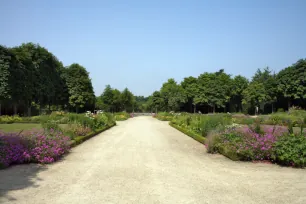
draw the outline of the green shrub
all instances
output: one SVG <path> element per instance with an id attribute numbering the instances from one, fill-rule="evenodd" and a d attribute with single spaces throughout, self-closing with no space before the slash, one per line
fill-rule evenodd
<path id="1" fill-rule="evenodd" d="M 113 115 L 114 114 L 109 113 L 105 112 L 107 113 L 103 113 L 107 118 L 108 123 L 106 124 L 110 125 L 113 125 L 115 123 L 115 119 Z"/>
<path id="2" fill-rule="evenodd" d="M 42 121 L 41 124 L 44 129 L 48 131 L 51 130 L 61 131 L 61 128 L 59 126 L 57 121 L 53 120 L 48 120 L 46 121 Z"/>
<path id="3" fill-rule="evenodd" d="M 72 133 L 73 134 L 69 134 L 71 138 L 71 136 L 73 137 L 80 136 L 84 136 L 91 132 L 92 131 L 89 127 L 85 127 L 79 124 L 70 124 L 68 127 L 67 133 L 68 132 Z"/>
<path id="4" fill-rule="evenodd" d="M 167 121 L 167 117 L 172 117 L 171 121 L 176 124 L 183 128 L 188 129 L 204 137 L 211 131 L 215 131 L 215 130 L 219 132 L 225 130 L 225 127 L 232 124 L 232 120 L 231 115 L 227 114 L 204 115 L 201 114 L 177 113 L 179 114 L 173 114 L 173 116 L 164 116 L 167 114 L 160 114 L 165 117 Z"/>
<path id="5" fill-rule="evenodd" d="M 176 124 L 172 122 L 170 122 L 169 125 L 170 125 L 178 130 L 183 133 L 191 137 L 197 141 L 203 144 L 205 144 L 205 138 L 198 134 L 192 131 L 179 126 L 179 125 Z"/>
<path id="6" fill-rule="evenodd" d="M 228 125 L 232 124 L 232 120 L 230 116 L 226 114 L 219 114 L 215 115 L 207 116 L 201 119 L 201 124 L 200 122 L 201 128 L 201 133 L 203 137 L 207 136 L 210 131 L 215 130 L 220 131 L 224 130 L 226 125 Z"/>
<path id="7" fill-rule="evenodd" d="M 206 138 L 205 143 L 206 148 L 207 146 L 207 152 L 210 153 L 217 153 L 219 152 L 219 148 L 221 144 L 221 138 L 219 134 L 214 133 L 210 133 Z"/>
<path id="8" fill-rule="evenodd" d="M 159 112 L 156 116 L 156 118 L 162 121 L 172 121 L 173 117 L 174 117 L 174 113 L 170 112 L 172 113 L 166 112 Z"/>
<path id="9" fill-rule="evenodd" d="M 114 113 L 114 119 L 117 121 L 121 121 L 126 120 L 131 117 L 130 116 L 127 112 L 116 112 L 118 113 Z"/>
<path id="10" fill-rule="evenodd" d="M 0 123 L 5 124 L 9 124 L 22 121 L 22 118 L 17 115 L 12 116 L 4 115 L 2 116 L 0 116 Z"/>
<path id="11" fill-rule="evenodd" d="M 97 129 L 107 125 L 108 123 L 108 117 L 103 113 L 99 114 L 95 117 L 94 121 L 95 119 L 94 123 L 95 121 L 95 128 Z"/>
<path id="12" fill-rule="evenodd" d="M 88 127 L 92 129 L 95 129 L 95 122 L 94 118 L 88 117 L 84 114 L 80 114 L 70 113 L 67 115 L 68 119 L 68 123 L 71 124 L 79 124 L 85 127 Z"/>
<path id="13" fill-rule="evenodd" d="M 288 165 L 298 167 L 305 167 L 306 165 L 306 135 L 304 134 L 297 134 L 299 135 L 291 134 L 287 134 L 282 136 L 278 139 L 274 145 L 274 152 L 272 156 L 273 159 L 277 162 L 283 165 Z"/>

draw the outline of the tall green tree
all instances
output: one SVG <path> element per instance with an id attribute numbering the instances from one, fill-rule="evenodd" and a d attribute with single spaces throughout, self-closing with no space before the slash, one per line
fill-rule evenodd
<path id="1" fill-rule="evenodd" d="M 231 87 L 232 83 L 230 75 L 229 75 L 223 72 L 225 71 L 221 69 L 221 70 L 215 73 L 207 73 L 201 74 L 198 78 L 199 89 L 198 94 L 195 99 L 196 102 L 202 104 L 206 104 L 212 107 L 214 113 L 216 107 L 221 107 L 225 108 L 227 102 L 229 102 L 231 94 Z"/>
<path id="2" fill-rule="evenodd" d="M 17 58 L 14 52 L 10 48 L 6 48 L 2 46 L 0 46 L 0 71 L 1 75 L 0 80 L 1 80 L 0 87 L 0 103 L 5 100 L 10 103 L 14 106 L 14 114 L 17 114 L 17 108 L 24 100 L 26 89 L 26 87 L 24 81 L 25 70 L 23 65 Z"/>
<path id="3" fill-rule="evenodd" d="M 154 110 L 156 114 L 158 111 L 162 111 L 166 110 L 165 103 L 165 101 L 163 97 L 162 97 L 160 92 L 158 91 L 156 91 L 152 94 L 151 99 L 152 103 L 152 107 Z"/>
<path id="4" fill-rule="evenodd" d="M 186 101 L 186 97 L 184 91 L 184 90 L 175 80 L 171 78 L 172 79 L 168 79 L 168 81 L 162 85 L 162 87 L 160 91 L 161 97 L 164 99 L 166 108 L 169 111 L 176 111 L 180 109 L 180 105 Z"/>
<path id="5" fill-rule="evenodd" d="M 305 103 L 306 97 L 306 59 L 301 59 L 291 66 L 284 69 L 279 72 L 277 76 L 277 81 L 278 85 L 277 87 L 279 92 L 283 94 L 283 95 L 287 100 L 288 105 L 288 109 L 290 108 L 291 104 L 294 100 L 298 100 Z"/>
<path id="6" fill-rule="evenodd" d="M 265 89 L 264 84 L 256 81 L 254 81 L 249 84 L 249 85 L 243 92 L 243 99 L 242 103 L 246 105 L 248 104 L 252 107 L 258 106 L 258 107 L 267 101 L 267 93 Z"/>
<path id="7" fill-rule="evenodd" d="M 114 89 L 112 90 L 113 92 L 113 103 L 114 107 L 113 107 L 115 112 L 121 111 L 123 106 L 122 104 L 121 97 L 121 93 L 118 89 Z"/>
<path id="8" fill-rule="evenodd" d="M 196 97 L 199 93 L 198 81 L 197 78 L 190 76 L 185 78 L 184 79 L 181 83 L 181 85 L 184 90 L 185 96 L 187 97 L 187 101 L 189 105 L 190 109 L 189 111 L 192 112 L 192 104 L 194 108 L 193 111 L 195 114 L 196 110 L 196 106 L 197 104 L 195 99 Z"/>
<path id="9" fill-rule="evenodd" d="M 133 111 L 133 106 L 132 108 L 135 98 L 134 100 L 134 95 L 130 92 L 128 88 L 126 88 L 122 91 L 121 96 L 121 101 L 125 111 L 131 111 L 129 112 Z"/>
<path id="10" fill-rule="evenodd" d="M 105 109 L 108 111 L 112 111 L 112 109 L 114 106 L 114 97 L 113 90 L 110 85 L 106 85 L 106 86 L 102 94 L 101 93 L 101 98 L 104 105 L 105 105 Z"/>
<path id="11" fill-rule="evenodd" d="M 233 78 L 231 90 L 231 101 L 235 108 L 235 111 L 241 112 L 242 111 L 242 107 L 243 91 L 247 88 L 249 83 L 248 79 L 240 75 L 238 75 Z"/>
<path id="12" fill-rule="evenodd" d="M 76 108 L 76 112 L 79 112 L 79 108 L 83 108 L 86 104 L 93 104 L 95 99 L 94 93 L 92 85 L 91 80 L 89 77 L 89 74 L 84 67 L 76 63 L 73 64 L 66 68 L 65 73 L 65 77 L 67 84 L 69 95 L 69 103 L 71 106 Z"/>

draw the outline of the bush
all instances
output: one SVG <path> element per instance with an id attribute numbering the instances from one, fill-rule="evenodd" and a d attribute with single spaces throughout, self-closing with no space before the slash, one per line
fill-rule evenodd
<path id="1" fill-rule="evenodd" d="M 185 128 L 194 132 L 201 135 L 201 136 L 205 137 L 212 131 L 220 131 L 224 130 L 227 125 L 231 125 L 232 124 L 232 120 L 231 115 L 225 114 L 206 115 L 182 113 L 183 114 L 177 113 L 179 114 L 174 114 L 171 121 L 175 124 L 179 125 L 181 127 Z"/>
<path id="2" fill-rule="evenodd" d="M 84 127 L 88 127 L 92 129 L 95 129 L 95 125 L 96 127 L 95 121 L 93 117 L 88 117 L 84 114 L 80 114 L 70 113 L 66 116 L 68 116 L 68 124 L 79 124 L 83 126 Z"/>
<path id="3" fill-rule="evenodd" d="M 305 167 L 306 165 L 306 135 L 304 134 L 297 134 L 299 135 L 291 134 L 285 134 L 279 138 L 273 146 L 274 150 L 272 157 L 275 161 L 283 165 L 293 166 L 298 167 Z"/>
<path id="4" fill-rule="evenodd" d="M 174 116 L 174 112 L 169 112 L 171 113 L 165 112 L 160 112 L 156 115 L 155 116 L 158 120 L 165 121 L 172 121 L 172 120 Z"/>
<path id="5" fill-rule="evenodd" d="M 17 115 L 12 116 L 4 115 L 2 116 L 0 116 L 0 124 L 9 124 L 22 121 L 22 118 Z"/>
<path id="6" fill-rule="evenodd" d="M 114 117 L 116 121 L 122 121 L 126 120 L 130 118 L 130 115 L 126 112 L 116 112 L 118 113 L 114 113 Z"/>
<path id="7" fill-rule="evenodd" d="M 208 153 L 215 153 L 219 152 L 219 148 L 221 143 L 221 139 L 219 134 L 213 133 L 210 134 L 206 137 L 205 144 Z"/>
<path id="8" fill-rule="evenodd" d="M 81 124 L 69 124 L 68 129 L 66 130 L 72 139 L 76 137 L 77 136 L 84 136 L 91 132 L 92 131 L 91 128 L 82 126 Z"/>
<path id="9" fill-rule="evenodd" d="M 264 160 L 269 160 L 280 164 L 301 167 L 306 167 L 306 135 L 304 131 L 302 134 L 288 134 L 284 128 L 274 128 L 276 127 L 257 132 L 248 128 L 242 131 L 240 130 L 231 130 L 229 129 L 220 134 L 213 134 L 208 136 L 206 142 L 208 153 L 215 153 L 217 152 L 233 160 L 251 161 Z"/>
<path id="10" fill-rule="evenodd" d="M 57 121 L 53 120 L 49 120 L 45 121 L 42 121 L 41 124 L 45 131 L 52 130 L 60 131 L 61 130 L 59 126 Z"/>

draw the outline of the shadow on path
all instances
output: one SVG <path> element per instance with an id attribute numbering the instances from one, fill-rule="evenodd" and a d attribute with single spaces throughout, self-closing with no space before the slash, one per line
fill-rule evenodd
<path id="1" fill-rule="evenodd" d="M 21 165 L 15 165 L 10 167 L 6 169 L 0 170 L 0 204 L 4 201 L 16 201 L 16 198 L 13 197 L 9 195 L 9 192 L 24 189 L 31 187 L 37 188 L 38 186 L 36 182 L 41 180 L 37 175 L 38 173 L 47 169 L 47 166 L 44 166 L 36 164 L 25 164 Z"/>

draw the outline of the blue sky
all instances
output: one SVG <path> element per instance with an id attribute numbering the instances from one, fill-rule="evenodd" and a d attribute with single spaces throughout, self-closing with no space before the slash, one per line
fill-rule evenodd
<path id="1" fill-rule="evenodd" d="M 188 76 L 197 76 L 204 72 L 213 72 L 223 68 L 228 73 L 235 75 L 239 74 L 250 78 L 258 68 L 269 67 L 277 72 L 302 58 L 306 58 L 306 1 L 291 0 L 285 1 L 277 0 L 237 1 L 196 1 L 160 0 L 150 1 L 136 0 L 132 1 L 100 0 L 88 1 L 56 0 L 49 1 L 33 0 L 0 0 L 0 20 L 1 24 L 0 39 L 0 44 L 8 46 L 15 46 L 25 42 L 39 43 L 54 54 L 66 65 L 76 62 L 84 66 L 89 71 L 96 95 L 100 95 L 107 83 L 121 90 L 127 86 L 134 94 L 147 96 L 159 88 L 169 78 L 174 78 L 179 81 Z"/>

